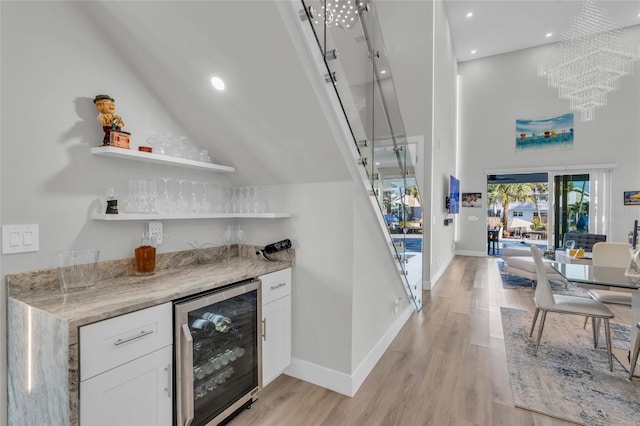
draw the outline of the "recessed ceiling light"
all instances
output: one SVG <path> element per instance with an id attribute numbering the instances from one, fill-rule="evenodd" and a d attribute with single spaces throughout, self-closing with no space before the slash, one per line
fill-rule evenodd
<path id="1" fill-rule="evenodd" d="M 468 12 L 466 15 L 467 18 L 471 18 L 473 16 L 473 12 Z"/>
<path id="2" fill-rule="evenodd" d="M 386 70 L 382 70 L 381 69 L 380 74 L 386 74 L 387 71 Z"/>
<path id="3" fill-rule="evenodd" d="M 375 165 L 380 165 L 380 162 L 376 162 Z"/>
<path id="4" fill-rule="evenodd" d="M 554 34 L 550 32 L 546 34 L 545 37 L 549 38 L 550 37 Z"/>
<path id="5" fill-rule="evenodd" d="M 226 86 L 224 82 L 222 79 L 216 76 L 215 76 L 211 78 L 211 83 L 216 90 L 220 91 L 224 91 L 226 87 Z"/>
<path id="6" fill-rule="evenodd" d="M 478 50 L 474 49 L 469 53 L 474 54 L 478 53 L 477 52 L 477 51 Z"/>

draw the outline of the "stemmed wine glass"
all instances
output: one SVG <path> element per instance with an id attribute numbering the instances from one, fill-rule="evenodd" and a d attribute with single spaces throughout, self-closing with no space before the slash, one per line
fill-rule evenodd
<path id="1" fill-rule="evenodd" d="M 229 260 L 230 256 L 230 246 L 233 241 L 234 237 L 234 234 L 233 229 L 231 225 L 227 225 L 224 231 L 223 232 L 223 240 L 226 246 L 225 260 L 225 264 L 227 264 Z"/>
<path id="2" fill-rule="evenodd" d="M 158 206 L 158 213 L 171 213 L 173 201 L 170 193 L 169 184 L 169 178 L 164 178 L 160 178 L 159 183 L 161 183 L 159 191 Z"/>
<path id="3" fill-rule="evenodd" d="M 564 247 L 566 250 L 567 256 L 572 257 L 571 252 L 574 249 L 575 245 L 575 241 L 573 240 L 566 240 L 564 243 Z"/>
<path id="4" fill-rule="evenodd" d="M 236 225 L 235 232 L 235 241 L 237 244 L 241 244 L 243 242 L 244 238 L 244 231 L 241 225 Z"/>
<path id="5" fill-rule="evenodd" d="M 189 190 L 188 186 L 192 183 L 190 181 L 180 180 L 179 182 L 177 199 L 176 204 L 177 202 L 177 211 L 180 213 L 189 213 L 189 201 L 188 196 Z"/>

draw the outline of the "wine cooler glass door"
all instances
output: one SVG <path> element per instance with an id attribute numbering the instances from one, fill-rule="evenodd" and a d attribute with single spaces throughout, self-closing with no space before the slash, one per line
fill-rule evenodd
<path id="1" fill-rule="evenodd" d="M 261 376 L 261 342 L 259 338 L 260 310 L 260 280 L 230 287 L 176 304 L 176 376 L 177 398 L 176 405 L 177 425 L 201 425 L 216 424 L 245 404 L 251 403 L 253 396 L 260 390 Z"/>

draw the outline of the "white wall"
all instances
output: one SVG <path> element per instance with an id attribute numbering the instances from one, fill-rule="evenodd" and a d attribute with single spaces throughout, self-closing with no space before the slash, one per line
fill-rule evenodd
<path id="1" fill-rule="evenodd" d="M 449 175 L 459 177 L 459 172 L 456 168 L 456 157 L 458 153 L 456 143 L 457 134 L 456 129 L 456 85 L 457 63 L 454 52 L 446 9 L 443 2 L 434 2 L 435 6 L 434 13 L 435 36 L 434 41 L 434 116 L 433 120 L 434 134 L 432 150 L 433 154 L 432 191 L 433 215 L 436 219 L 431 240 L 432 247 L 431 270 L 432 286 L 435 277 L 439 276 L 447 266 L 454 253 L 455 233 L 459 217 L 447 215 L 446 210 L 445 199 L 449 192 Z M 453 217 L 453 225 L 444 226 L 444 219 Z"/>
<path id="2" fill-rule="evenodd" d="M 366 359 L 372 349 L 380 340 L 399 314 L 408 306 L 413 305 L 404 289 L 406 285 L 397 272 L 397 262 L 383 248 L 387 245 L 381 226 L 375 226 L 377 212 L 371 209 L 371 203 L 367 196 L 355 186 L 352 190 L 353 207 L 354 211 L 351 224 L 353 239 L 353 270 L 352 327 L 353 345 L 351 367 L 353 372 Z M 398 311 L 394 309 L 396 299 L 400 299 Z"/>
<path id="3" fill-rule="evenodd" d="M 635 74 L 622 78 L 620 89 L 609 94 L 608 105 L 597 110 L 595 121 L 581 122 L 577 114 L 574 119 L 575 136 L 573 149 L 568 151 L 525 153 L 515 153 L 515 119 L 551 117 L 569 112 L 568 101 L 560 100 L 556 90 L 548 87 L 546 80 L 536 76 L 537 68 L 550 47 L 543 46 L 463 63 L 459 65 L 461 85 L 460 128 L 460 173 L 462 192 L 482 192 L 486 201 L 486 170 L 611 163 L 619 164 L 613 175 L 613 210 L 608 212 L 612 220 L 612 240 L 625 242 L 627 234 L 632 228 L 633 220 L 640 217 L 640 207 L 623 206 L 623 191 L 634 190 L 640 183 L 640 147 L 637 142 L 640 135 L 640 73 L 636 66 Z M 459 218 L 459 238 L 456 249 L 460 252 L 486 254 L 486 209 L 462 209 Z M 477 222 L 468 221 L 468 215 L 480 216 Z M 640 27 L 633 27 L 633 31 L 637 36 Z"/>
<path id="4" fill-rule="evenodd" d="M 71 3 L 3 3 L 2 83 L 3 87 L 2 136 L 2 224 L 35 223 L 40 225 L 40 252 L 3 256 L 3 272 L 8 273 L 55 266 L 53 254 L 57 251 L 75 248 L 100 248 L 102 260 L 130 257 L 143 229 L 141 222 L 100 222 L 87 219 L 92 209 L 101 209 L 106 187 L 113 186 L 120 196 L 121 206 L 127 192 L 127 180 L 136 177 L 167 177 L 230 183 L 227 176 L 94 156 L 88 151 L 101 143 L 102 133 L 92 99 L 97 93 L 122 93 L 122 98 L 116 98 L 117 112 L 124 117 L 125 129 L 150 129 L 162 126 L 175 134 L 186 134 L 113 49 L 91 26 Z M 164 228 L 169 237 L 160 248 L 161 252 L 188 249 L 187 241 L 195 240 L 221 241 L 222 222 L 167 221 Z"/>

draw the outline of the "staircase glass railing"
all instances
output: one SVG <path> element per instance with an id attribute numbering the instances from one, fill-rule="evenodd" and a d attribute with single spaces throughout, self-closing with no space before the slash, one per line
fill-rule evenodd
<path id="1" fill-rule="evenodd" d="M 422 308 L 422 204 L 420 194 L 420 185 L 415 176 L 418 147 L 416 142 L 411 142 L 407 139 L 393 81 L 391 67 L 386 53 L 374 2 L 370 0 L 302 0 L 307 19 L 313 31 L 327 70 L 326 82 L 333 85 L 346 119 L 359 156 L 357 160 L 366 171 L 366 176 L 376 198 L 379 211 L 384 221 L 392 252 L 417 310 Z"/>

